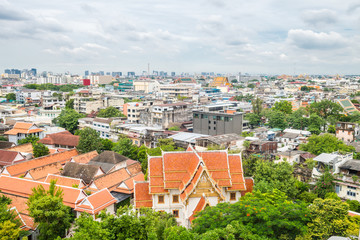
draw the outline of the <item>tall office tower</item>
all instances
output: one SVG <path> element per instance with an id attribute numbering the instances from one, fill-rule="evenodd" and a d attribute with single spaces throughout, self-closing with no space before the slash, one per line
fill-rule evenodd
<path id="1" fill-rule="evenodd" d="M 104 75 L 104 71 L 99 71 L 99 75 L 103 76 Z"/>
<path id="2" fill-rule="evenodd" d="M 10 69 L 6 69 L 5 68 L 4 73 L 9 74 L 11 74 L 11 70 Z"/>
<path id="3" fill-rule="evenodd" d="M 85 72 L 85 76 L 89 76 L 89 70 L 86 70 Z"/>
<path id="4" fill-rule="evenodd" d="M 111 73 L 110 72 L 106 72 L 106 75 L 111 75 Z"/>
<path id="5" fill-rule="evenodd" d="M 135 72 L 128 72 L 128 77 L 135 76 Z"/>
<path id="6" fill-rule="evenodd" d="M 37 74 L 37 69 L 35 68 L 31 68 L 30 73 L 34 76 L 38 75 Z"/>
<path id="7" fill-rule="evenodd" d="M 112 72 L 112 76 L 114 77 L 118 77 L 122 76 L 122 72 Z"/>
<path id="8" fill-rule="evenodd" d="M 171 76 L 173 77 L 177 75 L 176 74 L 175 72 L 171 72 Z"/>

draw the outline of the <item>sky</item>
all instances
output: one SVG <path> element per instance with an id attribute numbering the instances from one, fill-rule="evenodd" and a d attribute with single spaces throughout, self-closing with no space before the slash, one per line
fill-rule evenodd
<path id="1" fill-rule="evenodd" d="M 84 74 L 84 70 L 97 71 L 134 71 L 139 74 L 150 66 L 150 73 L 154 70 L 180 73 L 184 72 L 195 73 L 207 72 L 226 73 L 275 74 L 360 74 L 360 2 L 356 0 L 233 0 L 99 0 L 50 0 L 0 0 L 0 72 L 7 68 L 27 69 L 34 67 L 41 71 L 52 71 L 58 73 L 67 71 L 77 74 Z"/>

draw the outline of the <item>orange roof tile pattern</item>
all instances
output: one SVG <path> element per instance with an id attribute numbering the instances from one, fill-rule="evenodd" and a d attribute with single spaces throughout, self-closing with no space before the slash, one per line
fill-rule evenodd
<path id="1" fill-rule="evenodd" d="M 80 203 L 76 205 L 75 210 L 81 212 L 86 212 L 92 214 L 96 214 L 101 211 L 105 209 L 109 206 L 113 204 L 117 201 L 110 193 L 108 189 L 104 189 L 102 190 L 92 194 L 85 199 Z"/>
<path id="2" fill-rule="evenodd" d="M 15 135 L 19 133 L 26 134 L 41 132 L 44 130 L 38 128 L 34 129 L 30 129 L 34 124 L 32 123 L 16 122 L 13 128 L 13 129 L 10 130 L 4 133 L 6 135 Z"/>
<path id="3" fill-rule="evenodd" d="M 169 189 L 176 189 L 180 191 L 180 197 L 182 201 L 186 200 L 196 187 L 201 176 L 205 174 L 219 196 L 224 199 L 221 188 L 225 188 L 229 191 L 240 191 L 242 192 L 247 190 L 247 186 L 244 179 L 241 158 L 239 154 L 228 154 L 227 151 L 210 151 L 198 152 L 189 146 L 186 152 L 163 152 L 162 157 L 150 157 L 148 161 L 149 171 L 148 194 L 166 194 Z M 139 194 L 146 194 L 139 190 Z M 135 186 L 135 195 L 137 194 Z"/>
<path id="4" fill-rule="evenodd" d="M 59 175 L 52 174 L 48 174 L 44 182 L 49 183 L 54 180 L 56 181 L 56 185 L 66 186 L 71 187 L 78 186 L 85 185 L 85 183 L 83 183 L 82 179 L 77 178 L 73 178 Z"/>
<path id="5" fill-rule="evenodd" d="M 45 136 L 46 137 L 42 139 L 37 142 L 39 142 L 48 145 L 56 145 L 67 146 L 76 147 L 78 144 L 80 136 L 78 136 L 74 135 L 67 131 L 62 131 L 64 132 L 53 133 L 55 134 L 49 134 Z"/>
<path id="6" fill-rule="evenodd" d="M 146 207 L 150 208 L 153 206 L 152 201 L 152 197 L 149 193 L 149 182 L 136 182 L 135 187 L 135 195 L 134 193 L 135 201 L 135 207 L 138 208 Z"/>
<path id="7" fill-rule="evenodd" d="M 26 179 L 30 174 L 32 180 L 41 181 L 43 181 L 48 175 L 49 174 L 55 174 L 60 173 L 60 169 L 62 168 L 62 164 L 59 162 L 54 162 L 56 163 L 52 163 L 42 166 L 38 167 L 28 170 L 26 174 L 25 175 Z"/>
<path id="8" fill-rule="evenodd" d="M 78 151 L 76 149 L 73 149 L 69 150 L 57 153 L 26 161 L 9 166 L 5 167 L 2 173 L 3 174 L 9 174 L 10 176 L 14 176 L 18 177 L 26 173 L 26 171 L 49 164 L 57 162 L 59 162 L 62 164 L 66 163 L 68 161 L 74 156 L 78 155 Z"/>
<path id="9" fill-rule="evenodd" d="M 32 143 L 31 145 L 31 143 L 28 143 L 19 145 L 6 149 L 6 150 L 11 151 L 15 151 L 25 153 L 33 153 Z"/>
<path id="10" fill-rule="evenodd" d="M 32 189 L 37 187 L 42 184 L 45 190 L 48 190 L 50 184 L 48 183 L 41 182 L 20 178 L 12 177 L 1 175 L 0 178 L 0 189 L 1 193 L 10 195 L 14 195 L 18 197 L 28 198 L 32 193 Z M 75 204 L 79 202 L 86 197 L 86 196 L 81 189 L 71 188 L 57 185 L 63 192 L 63 200 L 64 204 L 74 209 Z M 16 209 L 21 209 L 22 207 L 15 206 L 18 208 Z"/>
<path id="11" fill-rule="evenodd" d="M 72 157 L 71 161 L 72 160 L 74 162 L 82 164 L 87 164 L 90 160 L 99 155 L 96 150 L 94 151 L 93 151 L 79 155 Z"/>

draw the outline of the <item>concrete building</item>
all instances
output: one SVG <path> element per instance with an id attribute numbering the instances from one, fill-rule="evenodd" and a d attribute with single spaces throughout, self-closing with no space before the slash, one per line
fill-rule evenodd
<path id="1" fill-rule="evenodd" d="M 219 135 L 232 133 L 241 134 L 243 129 L 243 113 L 239 112 L 228 113 L 204 111 L 193 111 L 193 132 L 198 133 L 209 135 Z"/>
<path id="2" fill-rule="evenodd" d="M 360 130 L 358 125 L 354 123 L 346 122 L 339 122 L 337 123 L 336 124 L 336 134 L 335 134 L 338 139 L 343 141 L 346 142 L 351 142 L 356 141 L 360 134 Z"/>
<path id="3" fill-rule="evenodd" d="M 142 91 L 145 93 L 149 93 L 157 91 L 159 86 L 160 85 L 158 81 L 154 80 L 135 80 L 134 79 L 133 84 L 134 91 Z"/>
<path id="4" fill-rule="evenodd" d="M 191 104 L 183 102 L 177 102 L 177 103 L 153 105 L 146 109 L 140 113 L 140 123 L 150 125 L 161 126 L 167 129 L 170 123 L 179 123 L 188 121 L 192 118 L 191 111 Z"/>

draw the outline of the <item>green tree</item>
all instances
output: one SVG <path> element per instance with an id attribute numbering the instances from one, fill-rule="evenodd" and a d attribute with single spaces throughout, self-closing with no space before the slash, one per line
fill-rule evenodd
<path id="1" fill-rule="evenodd" d="M 49 148 L 44 145 L 45 144 L 39 143 L 33 143 L 32 146 L 33 150 L 33 154 L 34 158 L 36 158 L 48 155 L 50 154 Z"/>
<path id="2" fill-rule="evenodd" d="M 279 102 L 275 102 L 274 109 L 274 110 L 282 112 L 286 114 L 291 114 L 292 112 L 292 106 L 291 102 L 287 101 L 277 101 Z"/>
<path id="3" fill-rule="evenodd" d="M 269 111 L 268 118 L 268 123 L 270 128 L 276 128 L 285 129 L 287 126 L 286 117 L 284 113 L 280 111 L 275 110 L 270 112 Z"/>
<path id="4" fill-rule="evenodd" d="M 99 154 L 103 149 L 103 141 L 100 137 L 99 133 L 95 130 L 87 127 L 83 129 L 78 131 L 80 138 L 78 143 L 77 150 L 81 153 L 85 153 L 90 152 L 96 150 Z"/>
<path id="5" fill-rule="evenodd" d="M 36 143 L 40 140 L 38 136 L 34 135 L 29 135 L 23 139 L 21 139 L 18 141 L 18 145 L 24 144 L 27 143 L 32 143 L 32 144 Z"/>
<path id="6" fill-rule="evenodd" d="M 309 207 L 311 219 L 311 222 L 308 223 L 308 234 L 312 239 L 317 240 L 327 239 L 332 236 L 349 236 L 349 228 L 351 224 L 350 219 L 348 214 L 349 206 L 348 204 L 341 201 L 342 200 L 328 199 L 315 199 L 313 203 Z"/>
<path id="7" fill-rule="evenodd" d="M 328 171 L 325 171 L 317 180 L 315 186 L 313 190 L 313 193 L 317 194 L 319 198 L 325 198 L 327 193 L 335 193 L 335 187 L 334 178 L 332 174 Z"/>
<path id="8" fill-rule="evenodd" d="M 112 149 L 115 145 L 115 143 L 108 139 L 101 139 L 102 145 L 102 151 L 111 151 Z"/>
<path id="9" fill-rule="evenodd" d="M 169 214 L 155 211 L 151 209 L 142 209 L 139 211 L 134 211 L 131 207 L 125 206 L 118 209 L 116 216 L 109 214 L 102 213 L 98 216 L 101 218 L 101 222 L 97 223 L 93 218 L 86 214 L 84 214 L 76 220 L 76 225 L 74 237 L 71 239 L 101 239 L 105 240 L 110 239 L 145 239 L 164 239 L 164 233 L 165 229 L 176 226 L 176 220 Z"/>
<path id="10" fill-rule="evenodd" d="M 252 127 L 256 126 L 260 126 L 259 125 L 261 121 L 261 120 L 260 116 L 254 113 L 248 113 L 245 115 L 245 119 L 249 121 L 249 123 Z"/>
<path id="11" fill-rule="evenodd" d="M 8 93 L 6 96 L 7 101 L 16 101 L 16 97 L 15 93 Z"/>
<path id="12" fill-rule="evenodd" d="M 118 142 L 115 145 L 112 150 L 131 159 L 137 159 L 138 149 L 138 147 L 137 146 L 133 144 L 132 140 L 128 138 L 120 138 Z"/>
<path id="13" fill-rule="evenodd" d="M 85 117 L 84 115 L 79 113 L 75 110 L 70 108 L 65 108 L 67 109 L 62 110 L 59 116 L 53 120 L 54 123 L 59 125 L 59 126 L 64 128 L 70 132 L 73 134 L 78 127 L 78 119 Z"/>
<path id="14" fill-rule="evenodd" d="M 309 110 L 310 114 L 315 113 L 324 119 L 326 119 L 330 116 L 338 117 L 339 113 L 342 111 L 342 107 L 338 104 L 331 101 L 327 99 L 321 100 L 323 101 L 313 103 L 309 106 Z M 325 129 L 325 125 L 324 123 L 324 127 Z"/>
<path id="15" fill-rule="evenodd" d="M 253 155 L 248 155 L 250 156 L 244 156 L 242 157 L 244 169 L 244 175 L 248 177 L 252 177 L 255 175 L 257 163 L 259 161 L 263 161 L 262 159 L 258 157 Z M 250 145 L 250 142 L 246 141 L 243 143 L 248 142 Z"/>
<path id="16" fill-rule="evenodd" d="M 171 127 L 167 130 L 174 131 L 179 131 L 180 129 L 180 127 L 178 126 L 175 126 Z"/>
<path id="17" fill-rule="evenodd" d="M 169 240 L 193 240 L 194 238 L 193 234 L 184 227 L 180 226 L 171 226 L 173 227 L 166 228 L 164 232 L 164 239 Z"/>
<path id="18" fill-rule="evenodd" d="M 287 120 L 289 124 L 289 126 L 295 129 L 297 129 L 304 130 L 309 124 L 309 119 L 303 116 L 306 115 L 307 115 L 307 110 L 306 112 L 305 108 L 299 108 L 299 109 L 293 112 L 288 116 Z"/>
<path id="19" fill-rule="evenodd" d="M 331 153 L 337 151 L 347 152 L 351 152 L 355 151 L 354 147 L 350 146 L 347 146 L 343 141 L 339 140 L 333 135 L 326 133 L 327 134 L 319 135 L 312 135 L 312 136 L 308 138 L 308 143 L 299 145 L 301 150 L 309 152 L 315 155 L 318 155 L 322 153 Z"/>
<path id="20" fill-rule="evenodd" d="M 146 173 L 148 166 L 148 164 L 147 149 L 145 145 L 141 145 L 138 149 L 137 152 L 137 159 L 141 164 L 142 170 L 145 174 Z"/>
<path id="21" fill-rule="evenodd" d="M 20 225 L 21 227 L 21 221 L 17 218 L 17 214 L 15 210 L 11 209 L 9 205 L 11 204 L 12 200 L 4 195 L 3 196 L 0 192 L 0 239 L 3 240 L 7 240 L 16 239 L 20 236 L 21 230 Z"/>
<path id="22" fill-rule="evenodd" d="M 251 83 L 252 84 L 248 84 L 247 87 L 252 89 L 256 87 L 256 85 Z"/>
<path id="23" fill-rule="evenodd" d="M 251 102 L 252 103 L 252 107 L 253 113 L 254 113 L 259 116 L 263 109 L 263 100 L 257 97 L 256 99 Z"/>
<path id="24" fill-rule="evenodd" d="M 335 134 L 336 133 L 336 129 L 335 125 L 330 125 L 327 130 L 328 134 L 329 133 Z"/>
<path id="25" fill-rule="evenodd" d="M 238 202 L 233 204 L 227 203 L 220 203 L 214 207 L 208 207 L 197 214 L 197 218 L 193 221 L 192 230 L 198 234 L 202 234 L 210 230 L 220 229 L 224 229 L 230 224 L 239 223 L 244 226 L 247 232 L 254 234 L 259 234 L 262 238 L 243 238 L 247 239 L 295 239 L 296 236 L 304 234 L 306 230 L 306 225 L 309 219 L 308 209 L 304 203 L 300 201 L 294 202 L 288 199 L 286 194 L 276 189 L 266 193 L 255 191 L 240 198 Z M 244 239 L 242 238 L 237 238 L 238 236 L 232 239 Z"/>
<path id="26" fill-rule="evenodd" d="M 40 233 L 39 238 L 40 240 L 44 239 L 55 239 L 59 236 L 64 236 L 67 230 L 70 226 L 72 218 L 71 211 L 70 207 L 64 205 L 62 196 L 63 196 L 62 190 L 55 185 L 55 181 L 51 181 L 48 191 L 43 188 L 42 184 L 32 190 L 33 191 L 29 198 L 27 204 L 29 209 L 29 214 L 34 220 L 34 222 L 39 224 L 38 228 Z"/>
<path id="27" fill-rule="evenodd" d="M 243 131 L 241 134 L 242 137 L 253 137 L 254 135 L 254 133 L 253 132 Z"/>
<path id="28" fill-rule="evenodd" d="M 7 140 L 9 139 L 4 136 L 0 136 L 0 141 L 9 141 Z"/>
<path id="29" fill-rule="evenodd" d="M 70 109 L 74 109 L 74 99 L 68 99 L 70 100 L 66 101 L 65 106 L 65 108 Z"/>
<path id="30" fill-rule="evenodd" d="M 326 121 L 322 118 L 316 114 L 315 113 L 310 115 L 308 130 L 313 134 L 317 134 L 317 135 L 321 133 L 321 128 L 325 123 L 326 125 Z"/>
<path id="31" fill-rule="evenodd" d="M 256 182 L 254 189 L 260 190 L 262 192 L 268 192 L 274 189 L 279 189 L 283 192 L 289 197 L 295 199 L 299 191 L 298 190 L 295 184 L 296 180 L 293 175 L 293 168 L 288 162 L 284 162 L 276 163 L 269 161 L 257 161 L 255 167 L 254 181 Z"/>
<path id="32" fill-rule="evenodd" d="M 126 117 L 121 111 L 112 106 L 108 107 L 104 109 L 100 109 L 99 114 L 98 112 L 97 117 L 105 118 L 118 117 Z"/>

